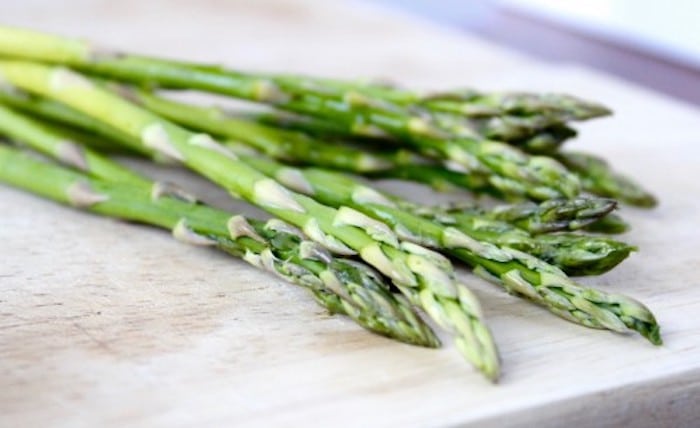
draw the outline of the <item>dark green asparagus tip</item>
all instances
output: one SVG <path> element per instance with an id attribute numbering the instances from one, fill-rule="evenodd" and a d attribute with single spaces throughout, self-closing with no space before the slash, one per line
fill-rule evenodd
<path id="1" fill-rule="evenodd" d="M 570 96 L 567 97 L 571 100 L 571 104 L 569 104 L 572 117 L 578 120 L 584 120 L 612 115 L 613 111 L 609 108 L 601 104 Z"/>
<path id="2" fill-rule="evenodd" d="M 644 323 L 640 322 L 640 327 L 639 325 L 637 329 L 643 337 L 647 338 L 653 345 L 659 346 L 663 345 L 663 340 L 661 336 L 660 327 L 654 319 L 652 323 Z"/>
<path id="3" fill-rule="evenodd" d="M 541 222 L 546 223 L 554 223 L 565 220 L 569 222 L 568 228 L 572 229 L 579 228 L 594 222 L 612 211 L 617 207 L 617 201 L 606 198 L 585 198 L 584 197 L 568 200 L 551 200 L 541 203 L 539 207 L 541 211 L 539 217 Z"/>
<path id="4" fill-rule="evenodd" d="M 613 305 L 607 308 L 612 310 L 624 324 L 627 328 L 635 331 L 647 339 L 653 344 L 658 346 L 663 344 L 661 336 L 660 328 L 655 317 L 649 308 L 634 299 L 621 295 L 612 295 L 613 299 L 608 299 L 607 303 Z"/>
<path id="5" fill-rule="evenodd" d="M 533 234 L 542 234 L 566 230 L 576 230 L 587 226 L 606 216 L 617 207 L 617 203 L 614 199 L 585 197 L 580 197 L 572 199 L 551 199 L 538 204 L 533 203 L 499 207 L 496 208 L 495 212 L 499 219 L 518 223 L 518 225 Z"/>
<path id="6" fill-rule="evenodd" d="M 586 231 L 598 233 L 613 234 L 620 234 L 626 232 L 630 229 L 630 226 L 621 216 L 611 213 L 588 225 L 584 228 Z"/>
<path id="7" fill-rule="evenodd" d="M 597 252 L 589 250 L 590 253 L 598 255 L 595 262 L 579 269 L 566 269 L 570 275 L 599 275 L 608 272 L 625 260 L 631 253 L 639 249 L 635 246 L 630 245 L 617 241 L 610 240 L 601 252 Z"/>
<path id="8" fill-rule="evenodd" d="M 625 201 L 631 205 L 643 208 L 652 208 L 658 205 L 658 201 L 657 198 L 650 194 L 642 192 L 640 194 L 633 197 L 626 198 Z"/>
<path id="9" fill-rule="evenodd" d="M 647 337 L 653 345 L 660 346 L 663 344 L 663 340 L 661 336 L 660 330 L 660 326 L 658 324 L 654 324 L 649 330 Z"/>
<path id="10" fill-rule="evenodd" d="M 560 233 L 556 234 L 542 235 L 536 239 L 545 248 L 550 247 L 551 251 L 546 251 L 540 256 L 545 260 L 562 268 L 568 275 L 577 276 L 599 275 L 610 271 L 628 257 L 631 252 L 636 251 L 637 247 L 613 239 L 568 233 Z"/>

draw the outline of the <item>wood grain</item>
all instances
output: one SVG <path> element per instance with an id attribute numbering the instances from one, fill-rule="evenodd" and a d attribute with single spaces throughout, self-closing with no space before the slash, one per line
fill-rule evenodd
<path id="1" fill-rule="evenodd" d="M 327 316 L 303 291 L 218 253 L 180 244 L 161 231 L 85 214 L 0 186 L 0 420 L 1 426 L 402 426 L 478 425 L 483 426 L 694 426 L 700 414 L 700 326 L 699 255 L 700 184 L 695 175 L 700 161 L 699 111 L 634 86 L 569 65 L 544 66 L 488 44 L 362 3 L 295 1 L 67 1 L 28 0 L 2 5 L 2 20 L 7 23 L 84 36 L 109 45 L 164 55 L 230 63 L 243 68 L 302 71 L 344 76 L 390 76 L 418 86 L 477 85 L 481 87 L 562 90 L 603 100 L 617 110 L 617 117 L 582 126 L 582 137 L 575 143 L 610 158 L 662 196 L 660 208 L 652 211 L 622 210 L 635 229 L 625 237 L 642 249 L 611 274 L 583 282 L 640 297 L 658 314 L 667 344 L 657 349 L 637 338 L 584 329 L 559 320 L 461 272 L 462 278 L 475 288 L 485 307 L 505 362 L 501 385 L 491 387 L 469 368 L 449 345 L 438 352 L 402 345 L 368 334 L 343 318 Z M 145 171 L 183 181 L 206 200 L 231 209 L 240 208 L 211 186 L 186 174 L 149 168 Z M 429 202 L 440 197 L 429 191 L 390 183 L 391 188 Z"/>

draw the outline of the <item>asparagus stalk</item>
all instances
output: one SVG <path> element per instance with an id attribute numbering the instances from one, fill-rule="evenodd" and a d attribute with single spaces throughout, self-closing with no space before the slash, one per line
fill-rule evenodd
<path id="1" fill-rule="evenodd" d="M 416 213 L 430 216 L 434 218 L 441 218 L 441 222 L 457 223 L 458 219 L 454 217 L 462 213 L 473 215 L 479 215 L 493 220 L 497 220 L 509 223 L 532 234 L 538 234 L 569 230 L 578 230 L 597 222 L 611 213 L 617 207 L 617 203 L 614 199 L 580 197 L 571 200 L 561 199 L 553 199 L 537 204 L 530 202 L 497 206 L 491 209 L 485 210 L 475 206 L 471 203 L 452 202 L 441 206 L 424 208 L 419 206 L 414 208 Z"/>
<path id="2" fill-rule="evenodd" d="M 148 181 L 135 173 L 107 159 L 90 149 L 84 147 L 64 132 L 40 123 L 17 112 L 0 103 L 0 133 L 12 139 L 27 143 L 34 149 L 70 167 L 102 179 L 123 183 L 132 183 L 138 185 L 146 185 Z"/>
<path id="3" fill-rule="evenodd" d="M 467 89 L 467 90 L 447 92 L 432 95 L 424 98 L 423 102 L 430 104 L 433 109 L 447 111 L 472 116 L 500 116 L 507 114 L 522 116 L 532 116 L 537 115 L 555 117 L 562 122 L 570 120 L 584 120 L 611 115 L 612 111 L 606 107 L 599 104 L 566 94 L 546 93 L 542 94 L 521 92 L 488 93 Z"/>
<path id="4" fill-rule="evenodd" d="M 649 208 L 657 204 L 656 198 L 636 183 L 627 177 L 615 172 L 605 160 L 590 154 L 570 151 L 556 152 L 555 157 L 573 171 L 578 174 L 585 189 L 592 193 L 607 197 L 611 197 L 636 206 Z"/>
<path id="5" fill-rule="evenodd" d="M 581 276 L 598 275 L 609 271 L 626 259 L 631 252 L 636 251 L 637 247 L 606 237 L 566 233 L 556 233 L 538 236 L 534 243 L 537 249 L 531 252 L 543 260 L 556 266 L 560 266 L 569 276 Z M 527 249 L 524 245 L 523 250 Z"/>
<path id="6" fill-rule="evenodd" d="M 426 154 L 433 155 L 437 153 L 472 171 L 484 173 L 492 185 L 511 195 L 528 196 L 534 199 L 546 199 L 560 195 L 571 197 L 578 192 L 578 182 L 570 176 L 555 162 L 543 157 L 528 157 L 497 143 L 463 139 L 459 140 L 439 139 L 446 136 L 428 120 L 386 103 L 384 99 L 373 99 L 366 94 L 347 91 L 339 98 L 335 95 L 324 98 L 319 96 L 330 91 L 313 91 L 307 96 L 303 84 L 291 84 L 295 79 L 273 79 L 212 67 L 126 55 L 118 56 L 95 52 L 87 43 L 4 27 L 0 29 L 0 52 L 9 55 L 70 64 L 100 74 L 136 81 L 178 87 L 191 87 L 257 101 L 272 103 L 280 107 L 337 120 L 352 132 L 373 135 L 378 130 L 382 133 L 406 138 Z M 486 104 L 492 103 L 517 106 L 505 110 L 529 113 L 535 106 L 547 109 L 548 102 L 558 96 L 525 94 L 487 95 L 470 93 L 464 94 L 450 94 L 430 98 L 432 103 L 458 100 L 468 100 Z M 572 118 L 584 118 L 589 114 L 596 115 L 609 113 L 605 108 L 564 96 L 558 111 Z M 627 196 L 632 203 L 646 206 L 655 204 L 649 194 Z M 594 180 L 586 187 L 602 192 L 611 192 L 611 188 Z M 617 179 L 616 189 L 634 190 L 628 183 Z M 586 180 L 595 175 L 598 167 L 587 162 L 593 173 L 582 173 Z"/>
<path id="7" fill-rule="evenodd" d="M 577 135 L 575 130 L 563 124 L 566 119 L 581 120 L 610 113 L 604 107 L 594 105 L 577 105 L 574 100 L 563 96 L 562 111 L 567 117 L 551 121 L 541 117 L 490 117 L 487 124 L 471 124 L 466 131 L 458 129 L 466 123 L 452 117 L 443 118 L 442 128 L 447 129 L 457 135 L 464 132 L 471 136 L 491 138 L 507 142 L 529 153 L 551 156 L 579 175 L 584 189 L 598 195 L 613 197 L 637 206 L 648 207 L 656 205 L 656 198 L 631 180 L 614 172 L 606 162 L 594 156 L 575 152 L 558 152 L 559 148 L 563 142 Z M 333 136 L 337 138 L 347 134 L 342 126 L 317 118 L 289 115 L 261 114 L 257 120 L 311 133 L 317 136 Z M 524 102 L 523 111 L 528 111 L 527 100 L 536 104 L 536 97 L 532 94 L 522 94 L 515 97 L 513 103 Z M 570 110 L 565 113 L 567 103 L 570 103 Z M 508 100 L 507 95 L 495 99 Z M 514 189 L 505 193 L 517 193 Z M 407 168 L 402 164 L 398 169 Z M 557 95 L 551 95 L 555 100 Z"/>
<path id="8" fill-rule="evenodd" d="M 561 270 L 530 255 L 506 246 L 500 246 L 474 239 L 484 219 L 474 218 L 469 231 L 464 224 L 460 229 L 444 226 L 415 215 L 400 207 L 384 195 L 345 176 L 331 171 L 314 168 L 299 169 L 281 165 L 273 161 L 257 157 L 245 158 L 248 163 L 292 188 L 305 193 L 331 206 L 349 206 L 369 216 L 392 226 L 397 235 L 425 246 L 441 249 L 452 256 L 466 262 L 487 275 L 512 293 L 524 297 L 544 306 L 552 312 L 566 319 L 589 327 L 604 328 L 619 332 L 630 330 L 636 331 L 656 345 L 660 343 L 658 326 L 651 312 L 643 305 L 628 297 L 583 287 L 570 280 Z"/>
<path id="9" fill-rule="evenodd" d="M 499 139 L 508 139 L 530 136 L 547 127 L 573 120 L 586 120 L 611 114 L 611 111 L 602 105 L 564 94 L 547 93 L 543 94 L 519 92 L 479 92 L 471 89 L 423 95 L 403 89 L 364 82 L 353 82 L 302 76 L 278 75 L 272 77 L 278 84 L 325 96 L 332 94 L 336 95 L 353 91 L 413 109 L 419 108 L 426 109 L 435 116 L 441 116 L 446 119 L 447 128 L 457 129 L 461 127 L 473 131 Z M 474 124 L 475 119 L 482 122 Z"/>
<path id="10" fill-rule="evenodd" d="M 447 227 L 454 227 L 460 230 L 471 232 L 471 236 L 482 241 L 513 248 L 525 252 L 561 269 L 568 275 L 577 276 L 599 275 L 609 271 L 628 257 L 631 252 L 637 250 L 634 246 L 606 237 L 564 233 L 545 234 L 534 237 L 525 232 L 510 225 L 499 221 L 489 221 L 483 216 L 463 213 L 452 216 L 426 217 Z"/>
<path id="11" fill-rule="evenodd" d="M 477 129 L 477 135 L 496 140 L 507 142 L 531 154 L 544 155 L 549 155 L 559 149 L 565 141 L 577 135 L 575 130 L 560 123 L 556 123 L 521 132 L 512 131 L 508 134 L 495 128 L 497 123 L 508 123 L 513 122 L 513 118 L 501 117 L 495 117 L 488 120 L 493 124 L 493 129 Z M 253 114 L 248 114 L 247 118 L 271 126 L 302 132 L 321 139 L 341 139 L 348 140 L 348 135 L 344 128 L 330 121 L 317 118 L 284 112 L 257 112 Z M 448 129 L 459 124 L 450 125 L 445 123 L 444 117 L 438 116 L 438 120 Z M 460 133 L 459 129 L 453 132 Z M 368 142 L 372 142 L 371 138 Z"/>
<path id="12" fill-rule="evenodd" d="M 485 210 L 475 209 L 449 213 L 441 213 L 432 207 L 421 206 L 407 201 L 395 195 L 384 193 L 383 195 L 401 210 L 422 217 L 442 226 L 454 228 L 481 242 L 510 247 L 534 256 L 561 269 L 567 274 L 575 276 L 600 275 L 612 269 L 628 257 L 637 248 L 622 242 L 604 237 L 561 233 L 533 236 L 524 229 L 529 226 L 541 233 L 546 227 L 563 229 L 566 224 L 575 229 L 588 225 L 587 219 L 580 222 L 574 219 L 548 223 L 537 217 L 538 211 L 531 211 L 528 218 L 516 217 L 517 209 L 525 205 L 515 205 Z M 583 198 L 572 200 L 552 200 L 542 203 L 551 206 L 548 202 L 561 202 L 560 207 Z M 331 178 L 334 174 L 340 180 L 348 179 L 328 171 L 322 171 Z M 520 227 L 500 220 L 500 218 L 509 218 L 513 223 L 520 224 Z M 566 212 L 555 213 L 553 219 L 557 215 L 564 217 Z M 256 165 L 257 160 L 250 159 L 250 163 Z M 332 203 L 321 200 L 329 205 Z"/>
<path id="13" fill-rule="evenodd" d="M 301 85 L 308 89 L 321 93 L 327 93 L 331 91 L 344 91 L 356 89 L 401 105 L 430 104 L 441 102 L 446 106 L 442 111 L 454 112 L 466 117 L 477 118 L 511 115 L 530 117 L 541 115 L 559 115 L 563 120 L 584 120 L 611 115 L 612 111 L 603 105 L 566 94 L 522 92 L 486 92 L 468 89 L 435 93 L 424 95 L 388 84 L 363 81 L 346 81 L 333 79 L 283 75 L 277 76 L 277 80 L 284 79 L 292 84 Z"/>
<path id="14" fill-rule="evenodd" d="M 98 135 L 120 143 L 127 146 L 131 145 L 131 139 L 123 133 L 89 116 L 76 111 L 58 102 L 31 94 L 20 90 L 10 85 L 0 85 L 0 102 L 16 110 L 24 111 L 43 118 L 55 123 L 60 123 L 69 125 L 80 128 L 90 133 Z M 103 143 L 99 148 L 105 148 Z M 137 148 L 131 147 L 131 151 Z"/>
<path id="15" fill-rule="evenodd" d="M 520 148 L 529 153 L 546 155 L 553 157 L 579 176 L 585 190 L 598 195 L 616 198 L 633 205 L 648 207 L 654 206 L 657 202 L 652 195 L 628 178 L 615 173 L 606 162 L 596 156 L 575 152 L 562 152 L 558 151 L 562 143 L 578 134 L 571 128 L 560 123 L 543 128 L 523 138 L 513 135 L 499 135 L 500 139 Z M 409 179 L 431 184 L 427 177 L 432 177 L 439 186 L 447 183 L 481 193 L 486 193 L 507 199 L 508 194 L 517 194 L 517 189 L 500 195 L 498 189 L 493 189 L 476 178 L 465 180 L 462 174 L 451 172 L 439 173 L 437 167 L 421 165 L 417 167 L 408 163 L 396 165 L 392 168 L 369 172 L 376 176 Z M 252 116 L 256 121 L 307 133 L 320 138 L 348 138 L 343 128 L 324 120 L 296 115 L 263 113 Z M 620 232 L 625 230 L 624 224 L 619 222 L 614 226 L 611 221 L 610 231 Z M 482 130 L 482 135 L 493 138 L 487 131 Z M 145 102 L 157 103 L 157 100 Z M 154 106 L 156 110 L 161 106 Z"/>
<path id="16" fill-rule="evenodd" d="M 377 154 L 342 145 L 332 145 L 302 133 L 278 129 L 233 116 L 216 107 L 201 107 L 156 96 L 147 92 L 122 88 L 128 97 L 154 112 L 187 127 L 234 140 L 227 145 L 236 148 L 235 142 L 241 142 L 275 159 L 298 164 L 308 164 L 373 176 L 414 179 L 419 176 L 421 182 L 430 182 L 435 188 L 458 184 L 463 188 L 477 189 L 479 177 L 450 171 L 440 166 L 421 164 L 422 160 L 416 158 L 405 152 L 395 152 L 391 154 Z M 509 222 L 532 233 L 541 233 L 582 228 L 602 218 L 616 207 L 615 200 L 591 198 L 576 198 L 571 200 L 561 199 L 551 199 L 540 204 L 526 203 L 498 207 L 494 210 L 477 212 L 492 219 Z M 418 212 L 428 210 L 432 216 L 444 215 L 465 209 L 476 215 L 476 209 L 457 204 L 434 211 L 429 207 L 413 206 L 412 209 Z"/>
<path id="17" fill-rule="evenodd" d="M 145 180 L 120 183 L 95 178 L 31 158 L 15 149 L 0 145 L 0 181 L 32 192 L 55 201 L 108 216 L 144 223 L 171 230 L 177 239 L 196 245 L 213 246 L 242 259 L 261 269 L 267 270 L 288 281 L 304 287 L 311 291 L 318 303 L 333 313 L 345 313 L 363 327 L 373 332 L 416 345 L 435 347 L 440 343 L 430 329 L 417 317 L 406 303 L 387 292 L 381 278 L 373 270 L 362 264 L 332 256 L 292 227 L 276 219 L 265 222 L 250 219 L 179 199 L 179 194 L 169 195 L 160 183 L 151 183 Z"/>
<path id="18" fill-rule="evenodd" d="M 420 182 L 442 190 L 452 187 L 457 187 L 501 197 L 508 197 L 508 193 L 503 193 L 487 179 L 482 176 L 449 170 L 405 150 L 381 151 L 349 146 L 345 144 L 330 144 L 302 133 L 279 129 L 229 114 L 219 107 L 200 107 L 155 96 L 147 92 L 120 87 L 120 91 L 130 99 L 158 114 L 185 126 L 229 139 L 229 145 L 242 142 L 274 158 L 293 163 L 312 164 L 378 177 L 404 179 Z"/>
<path id="19" fill-rule="evenodd" d="M 527 131 L 499 131 L 496 125 L 500 123 L 512 123 L 515 119 L 523 121 L 521 118 L 495 117 L 488 119 L 492 127 L 487 127 L 476 125 L 476 129 L 472 133 L 488 138 L 506 142 L 532 154 L 548 155 L 555 151 L 567 140 L 577 135 L 575 130 L 560 123 L 554 123 L 531 129 Z M 252 114 L 247 114 L 248 118 L 267 125 L 303 132 L 324 139 L 347 139 L 347 133 L 343 127 L 330 121 L 317 118 L 284 112 L 259 112 Z M 442 116 L 436 118 L 445 128 L 458 127 L 461 123 L 451 124 Z M 455 133 L 462 132 L 456 128 Z"/>
<path id="20" fill-rule="evenodd" d="M 568 221 L 547 223 L 539 221 L 537 212 L 541 210 L 537 205 L 533 207 L 526 204 L 497 207 L 492 210 L 466 209 L 442 213 L 433 207 L 423 207 L 392 198 L 402 210 L 406 210 L 447 227 L 454 227 L 467 233 L 472 237 L 481 241 L 517 249 L 534 256 L 563 270 L 566 274 L 575 276 L 590 275 L 597 275 L 607 272 L 623 261 L 636 247 L 605 237 L 564 233 L 532 235 L 525 231 L 528 226 L 539 232 L 544 232 L 549 225 L 553 229 L 564 226 Z M 553 206 L 549 202 L 561 202 L 562 206 L 575 201 L 552 200 L 541 204 Z M 519 229 L 511 223 L 506 223 L 498 218 L 521 224 Z M 565 211 L 554 215 L 568 215 Z M 572 219 L 571 224 L 575 225 L 577 221 Z"/>
<path id="21" fill-rule="evenodd" d="M 362 135 L 386 134 L 401 138 L 424 154 L 452 160 L 467 170 L 484 175 L 501 192 L 538 199 L 548 199 L 554 197 L 574 197 L 579 191 L 579 181 L 554 160 L 544 157 L 530 156 L 505 144 L 473 138 L 453 138 L 438 127 L 430 117 L 414 113 L 409 109 L 353 91 L 346 91 L 339 96 L 308 92 L 301 86 L 278 80 L 221 68 L 122 54 L 106 54 L 81 41 L 5 27 L 0 29 L 0 54 L 68 65 L 96 74 L 135 82 L 203 90 L 255 101 L 269 103 L 281 108 L 330 119 L 343 124 L 349 132 Z"/>
<path id="22" fill-rule="evenodd" d="M 413 303 L 419 304 L 436 323 L 451 332 L 461 353 L 490 379 L 496 380 L 499 372 L 499 363 L 496 349 L 490 333 L 482 320 L 482 314 L 475 296 L 465 287 L 457 282 L 449 262 L 440 255 L 418 246 L 400 241 L 385 225 L 347 207 L 336 209 L 322 205 L 311 198 L 292 192 L 247 164 L 206 134 L 195 134 L 96 86 L 83 76 L 67 69 L 19 61 L 0 61 L 0 75 L 9 83 L 20 88 L 61 102 L 79 111 L 102 121 L 130 136 L 139 147 L 152 150 L 179 161 L 240 197 L 284 220 L 301 228 L 311 238 L 337 253 L 356 254 L 389 278 Z M 41 49 L 48 47 L 41 42 Z"/>
<path id="23" fill-rule="evenodd" d="M 489 220 L 500 221 L 525 231 L 534 236 L 554 232 L 583 230 L 591 232 L 614 234 L 625 232 L 629 229 L 629 225 L 619 216 L 611 212 L 618 203 L 611 199 L 592 197 L 579 197 L 572 199 L 552 199 L 535 205 L 529 202 L 501 205 L 490 208 L 484 208 L 470 201 L 464 202 L 455 201 L 435 206 L 429 206 L 413 203 L 401 204 L 403 208 L 407 209 L 416 214 L 447 224 L 454 224 L 458 222 L 457 218 L 460 214 L 477 215 Z"/>
<path id="24" fill-rule="evenodd" d="M 606 162 L 596 156 L 575 152 L 562 152 L 558 151 L 562 143 L 578 134 L 575 130 L 562 124 L 555 124 L 540 129 L 521 139 L 516 135 L 500 135 L 499 138 L 529 153 L 545 155 L 553 157 L 579 176 L 584 189 L 598 195 L 616 198 L 633 205 L 649 207 L 656 205 L 656 198 L 630 179 L 615 173 Z M 477 192 L 485 193 L 504 198 L 519 192 L 516 188 L 499 195 L 499 190 L 493 189 L 474 178 L 468 181 L 464 179 L 463 175 L 452 172 L 438 173 L 435 166 L 416 166 L 409 164 L 402 164 L 382 170 L 370 172 L 375 176 L 403 178 L 431 184 L 425 177 L 433 177 L 438 186 L 448 183 Z M 325 120 L 296 115 L 263 113 L 252 116 L 256 121 L 307 133 L 317 137 L 348 138 L 343 128 Z M 626 230 L 624 224 L 619 222 L 615 225 L 611 224 L 609 230 L 618 232 Z M 481 130 L 481 135 L 492 138 L 488 131 Z"/>

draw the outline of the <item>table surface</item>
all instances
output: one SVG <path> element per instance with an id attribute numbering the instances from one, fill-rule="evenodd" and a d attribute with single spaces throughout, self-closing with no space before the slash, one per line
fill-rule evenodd
<path id="1" fill-rule="evenodd" d="M 641 339 L 585 329 L 560 320 L 470 276 L 465 270 L 459 273 L 481 298 L 503 357 L 505 371 L 498 387 L 489 384 L 463 362 L 451 344 L 440 350 L 427 350 L 396 343 L 367 333 L 344 318 L 328 316 L 301 290 L 218 253 L 185 246 L 161 231 L 82 213 L 0 186 L 3 223 L 0 229 L 0 426 L 329 426 L 434 426 L 478 424 L 482 426 L 621 426 L 693 426 L 700 391 L 700 308 L 698 239 L 700 142 L 699 111 L 640 88 L 570 65 L 544 66 L 511 52 L 368 4 L 320 1 L 70 1 L 27 0 L 3 5 L 2 22 L 91 38 L 104 44 L 161 55 L 227 63 L 242 68 L 301 71 L 338 76 L 389 76 L 417 86 L 474 86 L 497 89 L 560 90 L 603 100 L 616 110 L 616 117 L 581 126 L 582 136 L 571 145 L 605 155 L 661 196 L 661 205 L 652 212 L 622 208 L 635 229 L 623 237 L 642 249 L 612 273 L 580 281 L 638 297 L 656 312 L 663 328 L 665 345 L 656 349 Z M 150 173 L 182 182 L 209 201 L 236 210 L 221 191 L 184 173 L 150 169 Z M 429 202 L 440 197 L 427 190 L 392 184 L 395 189 Z"/>

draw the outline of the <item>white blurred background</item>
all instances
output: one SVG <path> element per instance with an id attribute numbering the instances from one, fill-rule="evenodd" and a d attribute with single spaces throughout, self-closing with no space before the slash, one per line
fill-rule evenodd
<path id="1" fill-rule="evenodd" d="M 700 0 L 694 0 L 477 0 L 377 0 L 383 3 L 483 37 L 503 45 L 545 60 L 574 62 L 591 66 L 692 103 L 700 104 Z"/>

